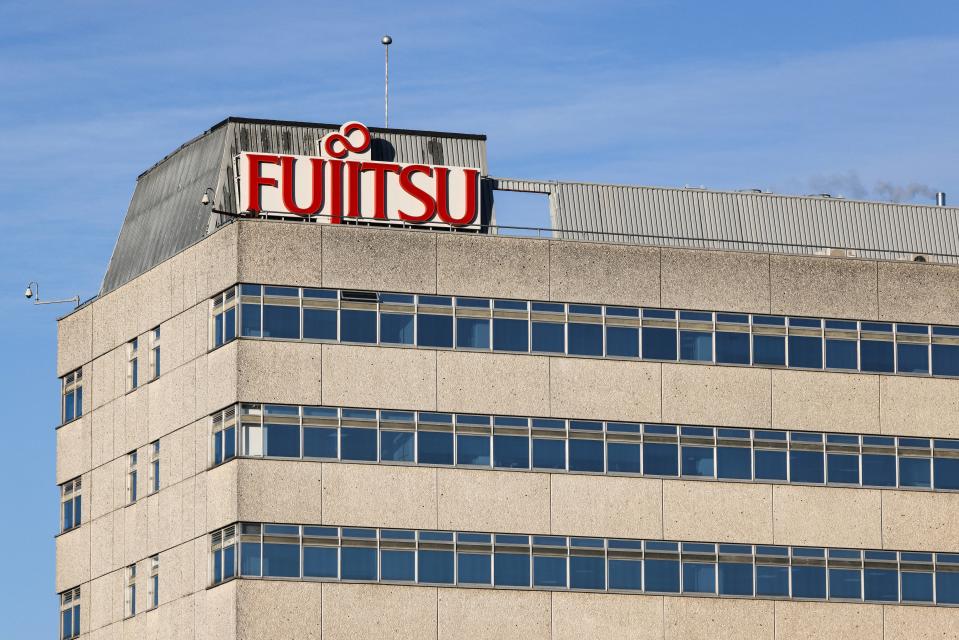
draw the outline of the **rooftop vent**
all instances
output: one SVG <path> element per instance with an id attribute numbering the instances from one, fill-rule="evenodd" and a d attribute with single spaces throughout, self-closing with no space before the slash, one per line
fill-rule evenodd
<path id="1" fill-rule="evenodd" d="M 946 205 L 946 193 L 941 191 L 936 193 L 936 206 L 945 207 Z"/>

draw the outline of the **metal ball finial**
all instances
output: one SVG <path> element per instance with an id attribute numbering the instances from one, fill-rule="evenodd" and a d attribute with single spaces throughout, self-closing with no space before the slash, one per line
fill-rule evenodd
<path id="1" fill-rule="evenodd" d="M 382 44 L 387 46 L 391 44 L 392 44 L 392 38 L 388 35 L 384 35 L 381 40 Z"/>

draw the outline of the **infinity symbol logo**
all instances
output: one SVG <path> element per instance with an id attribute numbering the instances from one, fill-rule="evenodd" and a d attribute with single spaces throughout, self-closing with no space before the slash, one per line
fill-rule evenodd
<path id="1" fill-rule="evenodd" d="M 339 133 L 332 133 L 324 137 L 323 144 L 324 153 L 329 157 L 337 159 L 345 158 L 350 153 L 361 153 L 367 150 L 371 141 L 370 133 L 367 127 L 361 123 L 357 122 L 349 122 L 342 126 Z M 354 132 L 359 132 L 363 135 L 360 143 L 355 145 L 351 142 L 350 137 Z M 341 147 L 338 151 L 335 147 L 336 143 L 340 143 Z"/>

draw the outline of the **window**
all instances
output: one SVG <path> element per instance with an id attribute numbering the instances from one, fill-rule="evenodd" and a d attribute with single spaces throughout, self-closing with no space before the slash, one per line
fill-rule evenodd
<path id="1" fill-rule="evenodd" d="M 491 342 L 490 302 L 488 299 L 456 298 L 456 347 L 466 349 L 490 350 Z"/>
<path id="2" fill-rule="evenodd" d="M 127 503 L 130 504 L 134 503 L 137 499 L 137 471 L 138 455 L 136 451 L 133 451 L 128 454 L 128 466 L 126 487 L 127 495 Z"/>
<path id="3" fill-rule="evenodd" d="M 754 596 L 752 548 L 748 545 L 719 544 L 718 582 L 718 593 L 722 595 L 746 597 Z"/>
<path id="4" fill-rule="evenodd" d="M 716 593 L 716 552 L 715 545 L 695 543 L 682 543 L 683 556 L 682 569 L 683 593 L 689 593 L 712 594 Z"/>
<path id="5" fill-rule="evenodd" d="M 667 310 L 649 309 L 642 309 L 642 358 L 650 360 L 677 360 L 677 345 L 676 312 Z"/>
<path id="6" fill-rule="evenodd" d="M 479 533 L 457 533 L 456 537 L 457 541 L 457 563 L 458 583 L 466 585 L 492 585 L 492 554 L 491 535 Z"/>
<path id="7" fill-rule="evenodd" d="M 518 352 L 528 352 L 530 348 L 528 303 L 511 300 L 494 300 L 493 305 L 493 318 L 492 322 L 493 342 L 493 350 L 497 351 Z"/>
<path id="8" fill-rule="evenodd" d="M 384 581 L 399 582 L 416 582 L 416 531 L 394 530 L 389 531 L 383 530 L 381 534 L 380 555 L 381 577 Z"/>
<path id="9" fill-rule="evenodd" d="M 60 594 L 60 627 L 61 631 L 60 636 L 62 640 L 79 637 L 80 633 L 80 618 L 81 612 L 80 595 L 80 586 Z"/>
<path id="10" fill-rule="evenodd" d="M 453 465 L 454 459 L 453 415 L 449 414 L 420 412 L 417 430 L 417 453 L 419 464 Z"/>
<path id="11" fill-rule="evenodd" d="M 213 584 L 217 584 L 235 577 L 236 573 L 236 526 L 230 526 L 212 534 L 212 543 L 213 565 L 212 569 L 213 577 Z"/>
<path id="12" fill-rule="evenodd" d="M 133 390 L 139 387 L 139 378 L 138 353 L 139 339 L 135 338 L 127 344 L 127 353 L 128 357 L 127 374 L 128 390 Z"/>
<path id="13" fill-rule="evenodd" d="M 262 320 L 262 336 L 266 338 L 299 340 L 301 336 L 300 307 L 300 293 L 297 287 L 263 286 Z"/>
<path id="14" fill-rule="evenodd" d="M 789 367 L 816 369 L 823 369 L 823 356 L 822 321 L 818 319 L 804 318 L 795 318 L 791 317 L 788 321 L 788 353 Z"/>
<path id="15" fill-rule="evenodd" d="M 825 344 L 826 368 L 834 370 L 858 370 L 858 330 L 856 321 L 825 320 Z"/>
<path id="16" fill-rule="evenodd" d="M 679 471 L 678 458 L 678 446 L 675 426 L 653 425 L 644 425 L 643 459 L 642 464 L 645 475 L 672 476 L 677 476 Z"/>
<path id="17" fill-rule="evenodd" d="M 565 322 L 565 305 L 557 303 L 532 302 L 531 307 L 531 348 L 534 353 L 565 353 L 566 349 Z"/>
<path id="18" fill-rule="evenodd" d="M 62 422 L 66 423 L 81 417 L 83 413 L 83 399 L 82 368 L 74 371 L 68 374 L 62 378 Z"/>
<path id="19" fill-rule="evenodd" d="M 786 366 L 786 321 L 784 317 L 774 316 L 753 316 L 753 364 L 768 366 Z"/>
<path id="20" fill-rule="evenodd" d="M 79 526 L 82 520 L 81 480 L 79 477 L 61 485 L 61 532 L 67 531 Z"/>
<path id="21" fill-rule="evenodd" d="M 604 353 L 603 342 L 604 330 L 603 326 L 602 307 L 597 305 L 580 305 L 570 304 L 567 329 L 568 354 L 597 357 L 602 357 Z"/>
<path id="22" fill-rule="evenodd" d="M 237 308 L 236 287 L 229 289 L 213 298 L 211 310 L 212 332 L 211 330 L 212 347 L 216 348 L 231 341 L 236 338 L 237 328 Z M 255 320 L 257 328 L 255 332 L 248 327 L 244 326 L 244 336 L 259 336 L 259 312 L 257 311 Z M 240 285 L 244 300 L 248 299 L 251 285 Z M 251 312 L 249 318 L 244 317 L 244 323 L 254 320 Z"/>
<path id="23" fill-rule="evenodd" d="M 569 424 L 568 456 L 569 460 L 569 470 L 576 471 L 598 473 L 603 473 L 605 469 L 603 433 L 603 423 L 594 421 L 571 420 Z"/>
<path id="24" fill-rule="evenodd" d="M 702 362 L 713 362 L 713 327 L 712 314 L 707 312 L 680 311 L 680 330 L 679 335 L 680 359 L 685 361 Z"/>
<path id="25" fill-rule="evenodd" d="M 717 363 L 746 365 L 750 364 L 749 316 L 745 314 L 738 314 L 716 313 L 715 349 Z"/>
<path id="26" fill-rule="evenodd" d="M 130 617 L 136 615 L 136 564 L 132 564 L 126 567 L 125 573 L 126 579 L 125 584 L 124 613 L 124 617 Z"/>
<path id="27" fill-rule="evenodd" d="M 304 289 L 303 291 L 303 338 L 309 340 L 316 340 L 333 341 L 337 340 L 338 330 L 337 312 L 338 302 L 338 291 L 319 289 Z"/>
<path id="28" fill-rule="evenodd" d="M 156 440 L 150 444 L 150 466 L 149 471 L 150 493 L 156 493 L 160 488 L 160 441 Z"/>
<path id="29" fill-rule="evenodd" d="M 392 294 L 382 293 L 380 297 L 380 343 L 385 344 L 395 344 L 414 345 L 415 310 L 414 296 L 406 294 Z"/>
<path id="30" fill-rule="evenodd" d="M 448 297 L 432 296 L 419 296 L 419 303 L 417 319 L 417 344 L 424 347 L 441 348 L 453 348 L 453 318 L 452 299 Z"/>
<path id="31" fill-rule="evenodd" d="M 236 407 L 231 407 L 213 415 L 213 464 L 218 465 L 236 456 Z"/>
<path id="32" fill-rule="evenodd" d="M 863 372 L 889 373 L 894 371 L 894 355 L 893 328 L 891 323 L 860 322 L 860 367 Z"/>
<path id="33" fill-rule="evenodd" d="M 159 326 L 156 326 L 150 333 L 151 346 L 150 357 L 150 362 L 151 378 L 156 380 L 160 375 L 161 369 L 160 342 L 161 330 Z"/>
<path id="34" fill-rule="evenodd" d="M 159 604 L 159 555 L 155 555 L 150 558 L 150 566 L 149 593 L 148 592 L 150 608 L 157 608 Z"/>

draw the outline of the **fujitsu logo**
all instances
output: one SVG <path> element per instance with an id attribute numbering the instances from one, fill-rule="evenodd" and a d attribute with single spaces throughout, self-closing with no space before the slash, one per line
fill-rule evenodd
<path id="1" fill-rule="evenodd" d="M 370 150 L 372 139 L 368 128 L 359 122 L 350 122 L 320 140 L 321 157 L 251 153 L 242 153 L 236 157 L 238 205 L 241 212 L 292 214 L 298 216 L 322 216 L 317 220 L 340 224 L 344 219 L 362 219 L 445 226 L 474 226 L 479 224 L 479 169 L 418 164 L 402 164 L 372 160 Z"/>

